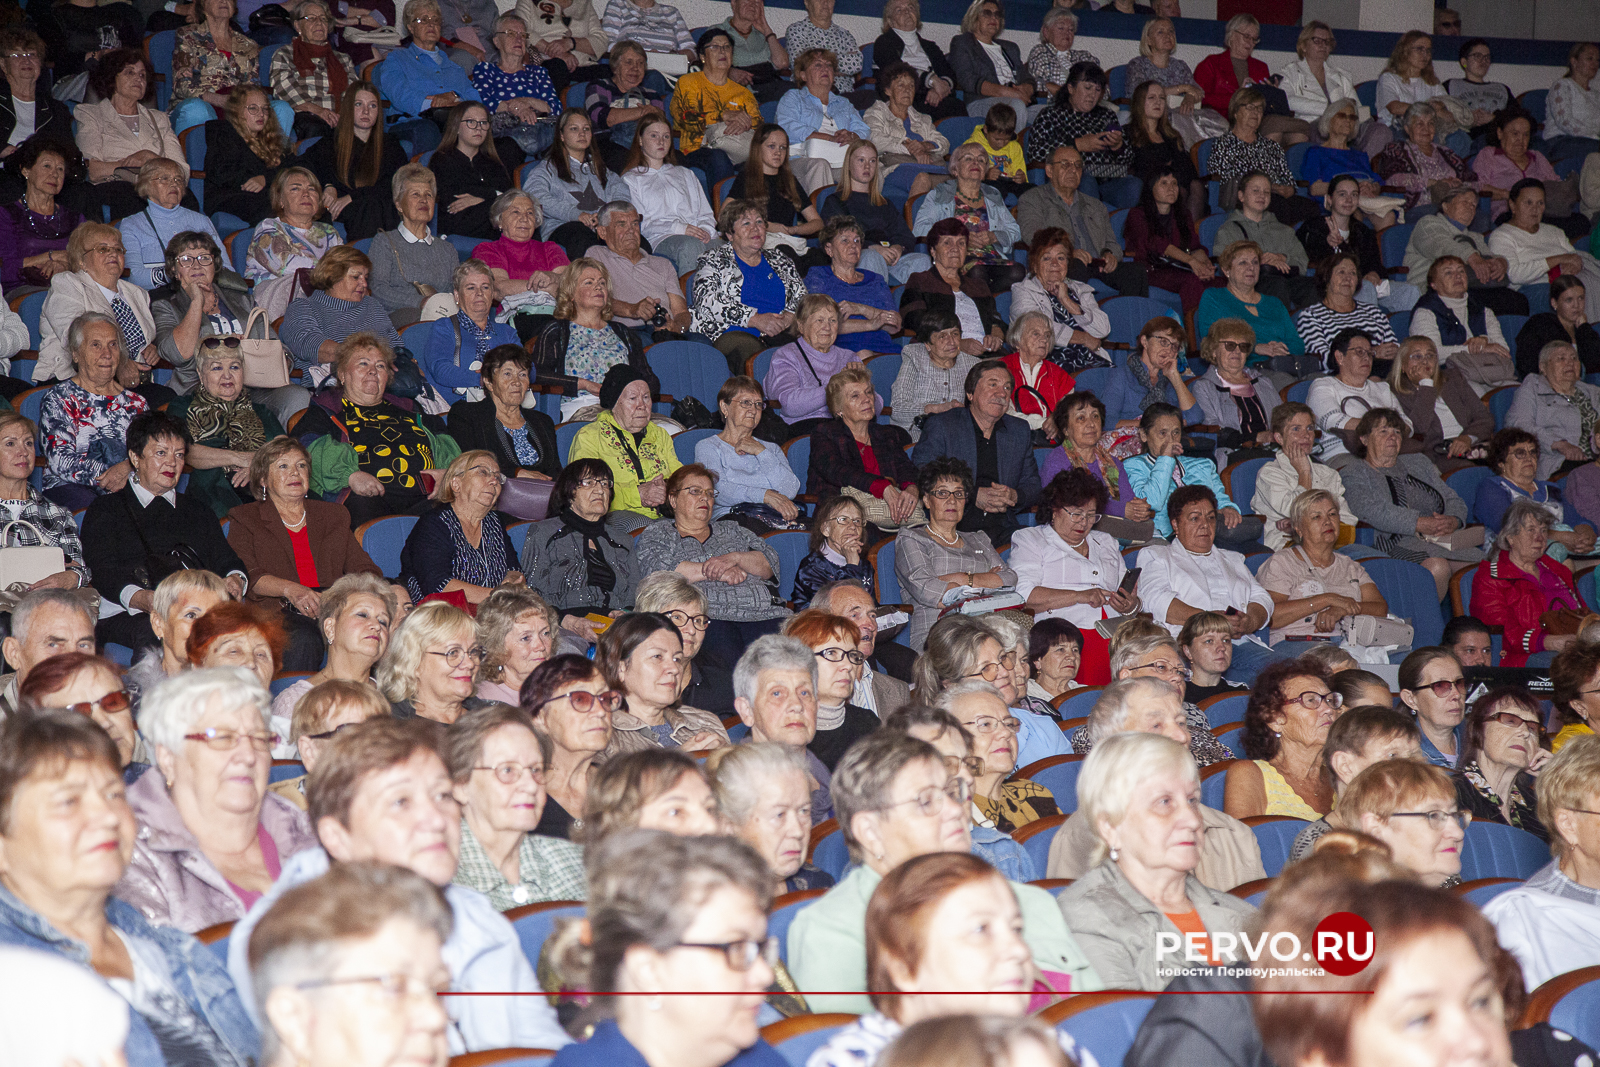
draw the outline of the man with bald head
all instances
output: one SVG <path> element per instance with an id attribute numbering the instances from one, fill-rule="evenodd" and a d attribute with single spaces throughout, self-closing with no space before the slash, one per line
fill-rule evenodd
<path id="1" fill-rule="evenodd" d="M 870 593 L 857 583 L 843 579 L 823 586 L 815 594 L 809 606 L 850 620 L 858 626 L 861 635 L 857 650 L 867 657 L 868 668 L 857 681 L 851 703 L 873 710 L 881 721 L 912 700 L 908 683 L 915 655 L 908 647 L 891 642 L 878 646 L 877 605 Z"/>

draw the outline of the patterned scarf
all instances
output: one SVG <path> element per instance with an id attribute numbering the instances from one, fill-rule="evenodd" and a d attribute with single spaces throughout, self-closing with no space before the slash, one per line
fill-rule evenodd
<path id="1" fill-rule="evenodd" d="M 247 391 L 242 390 L 235 401 L 225 401 L 211 395 L 202 387 L 195 392 L 187 413 L 187 425 L 194 442 L 201 443 L 225 436 L 228 449 L 236 451 L 253 451 L 265 444 L 265 431 L 261 420 L 251 405 Z"/>
<path id="2" fill-rule="evenodd" d="M 1069 439 L 1064 439 L 1061 447 L 1074 466 L 1086 469 L 1098 461 L 1101 469 L 1101 478 L 1107 485 L 1111 499 L 1120 500 L 1119 484 L 1120 478 L 1119 469 L 1116 460 L 1107 449 L 1097 442 L 1086 457 L 1080 454 Z"/>
<path id="3" fill-rule="evenodd" d="M 341 101 L 347 86 L 347 75 L 343 65 L 334 57 L 331 45 L 314 46 L 298 38 L 292 42 L 292 58 L 297 72 L 305 78 L 315 74 L 315 61 L 321 59 L 325 65 L 332 100 Z"/>
<path id="4" fill-rule="evenodd" d="M 1136 353 L 1131 353 L 1126 362 L 1127 370 L 1137 384 L 1145 390 L 1145 395 L 1139 404 L 1141 411 L 1158 402 L 1165 402 L 1167 382 L 1165 378 L 1149 372 L 1141 357 Z"/>

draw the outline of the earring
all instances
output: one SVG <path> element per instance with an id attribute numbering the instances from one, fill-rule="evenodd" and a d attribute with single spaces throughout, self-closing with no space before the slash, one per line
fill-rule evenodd
<path id="1" fill-rule="evenodd" d="M 1119 849 L 1114 846 L 1110 848 L 1109 856 L 1112 862 L 1117 862 L 1119 855 Z"/>

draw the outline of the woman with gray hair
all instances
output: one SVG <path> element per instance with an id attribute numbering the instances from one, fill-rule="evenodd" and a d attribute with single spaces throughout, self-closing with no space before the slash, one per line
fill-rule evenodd
<path id="1" fill-rule="evenodd" d="M 554 293 L 561 277 L 561 271 L 570 261 L 560 245 L 536 239 L 543 214 L 537 201 L 521 189 L 514 188 L 499 195 L 490 206 L 490 222 L 502 235 L 494 241 L 481 243 L 472 250 L 472 258 L 479 260 L 488 267 L 495 282 L 495 299 L 501 300 L 508 296 L 529 291 Z"/>
<path id="2" fill-rule="evenodd" d="M 372 264 L 369 280 L 372 294 L 383 305 L 398 328 L 417 320 L 427 293 L 449 293 L 459 260 L 455 247 L 430 231 L 437 204 L 437 184 L 433 172 L 421 164 L 409 163 L 395 172 L 390 185 L 400 222 L 394 230 L 384 230 L 373 236 L 368 254 Z"/>
<path id="3" fill-rule="evenodd" d="M 1436 109 L 1429 101 L 1412 103 L 1405 111 L 1399 123 L 1405 129 L 1406 139 L 1393 141 L 1372 159 L 1372 169 L 1384 179 L 1385 184 L 1406 191 L 1406 208 L 1415 208 L 1431 197 L 1432 190 L 1442 184 L 1448 188 L 1466 186 L 1477 190 L 1480 184 L 1471 166 L 1449 149 L 1435 142 L 1438 117 Z"/>
<path id="4" fill-rule="evenodd" d="M 967 779 L 951 771 L 937 747 L 907 734 L 882 729 L 856 743 L 841 760 L 833 780 L 834 803 L 852 860 L 858 863 L 839 884 L 796 916 L 788 935 L 788 967 L 814 1011 L 868 1012 L 865 918 L 869 900 L 884 876 L 909 859 L 934 853 L 971 851 L 971 836 L 966 816 L 972 788 Z M 1012 883 L 1023 918 L 1023 934 L 1036 964 L 1052 987 L 1081 992 L 1104 988 L 1104 983 L 1074 940 L 1049 894 L 1037 887 Z"/>
<path id="5" fill-rule="evenodd" d="M 103 493 L 119 491 L 127 485 L 133 466 L 127 454 L 126 431 L 133 419 L 151 407 L 143 396 L 120 383 L 116 376 L 126 358 L 122 330 L 110 315 L 86 310 L 73 319 L 65 337 L 75 371 L 72 378 L 50 387 L 43 399 L 39 419 L 39 438 L 47 465 L 43 473 L 45 497 L 75 512 L 86 508 Z"/>
<path id="6" fill-rule="evenodd" d="M 138 909 L 148 921 L 192 933 L 220 922 L 240 919 L 280 875 L 285 860 L 318 843 L 308 818 L 296 805 L 266 790 L 276 735 L 270 732 L 270 697 L 251 673 L 237 668 L 195 669 L 165 680 L 144 694 L 138 714 L 139 730 L 155 750 L 155 767 L 127 789 L 127 801 L 142 828 L 129 865 L 114 894 Z"/>
<path id="7" fill-rule="evenodd" d="M 1190 752 L 1198 765 L 1203 767 L 1234 758 L 1233 753 L 1220 743 L 1212 733 L 1204 712 L 1196 705 L 1182 700 L 1182 695 L 1192 673 L 1185 663 L 1178 641 L 1165 631 L 1146 634 L 1119 635 L 1111 648 L 1109 664 L 1113 684 L 1127 679 L 1153 679 L 1170 687 L 1180 695 Z M 1085 755 L 1092 751 L 1096 735 L 1085 729 L 1079 729 L 1072 735 L 1071 748 L 1075 754 Z M 1137 620 L 1127 625 L 1138 626 Z"/>
<path id="8" fill-rule="evenodd" d="M 1215 946 L 1216 935 L 1244 933 L 1257 909 L 1244 901 L 1204 885 L 1193 874 L 1198 864 L 1205 824 L 1200 811 L 1198 766 L 1181 743 L 1147 733 L 1125 733 L 1105 738 L 1085 762 L 1078 781 L 1079 808 L 1075 818 L 1089 822 L 1097 840 L 1091 860 L 1096 864 L 1057 897 L 1059 909 L 1103 980 L 1116 989 L 1160 990 L 1167 985 L 1166 969 L 1184 966 L 1184 955 L 1163 947 L 1171 939 L 1201 937 L 1211 944 L 1210 962 L 1222 963 L 1238 957 Z"/>
<path id="9" fill-rule="evenodd" d="M 912 229 L 919 239 L 927 237 L 934 224 L 945 219 L 959 218 L 967 228 L 968 251 L 963 274 L 979 266 L 992 294 L 1004 293 L 1026 276 L 1026 268 L 1012 259 L 1010 248 L 1022 238 L 1020 227 L 996 189 L 982 182 L 990 161 L 982 145 L 970 141 L 952 148 L 947 169 L 953 180 L 939 184 L 921 200 Z"/>
<path id="10" fill-rule="evenodd" d="M 1554 654 L 1574 643 L 1587 609 L 1568 568 L 1545 555 L 1553 519 L 1547 508 L 1531 500 L 1519 497 L 1506 510 L 1491 553 L 1476 569 L 1469 612 L 1487 625 L 1504 627 L 1501 661 L 1502 666 L 1548 666 Z"/>
<path id="11" fill-rule="evenodd" d="M 338 108 L 346 87 L 358 79 L 349 55 L 330 46 L 329 40 L 334 23 L 328 0 L 304 0 L 294 11 L 293 26 L 297 40 L 288 48 L 277 48 L 269 65 L 267 83 L 274 97 L 293 108 L 294 117 L 291 135 L 295 141 L 331 134 L 338 121 Z M 366 28 L 366 16 L 351 29 Z"/>
<path id="12" fill-rule="evenodd" d="M 538 593 L 525 587 L 508 586 L 497 589 L 479 605 L 475 619 L 479 647 L 483 650 L 475 693 L 480 698 L 515 705 L 519 703 L 522 684 L 537 667 L 551 656 L 559 628 L 559 622 L 553 609 Z"/>
<path id="13" fill-rule="evenodd" d="M 119 224 L 125 249 L 130 280 L 144 289 L 154 289 L 174 279 L 166 260 L 166 245 L 183 232 L 198 232 L 210 238 L 219 248 L 220 268 L 231 268 L 226 254 L 220 252 L 222 241 L 209 217 L 180 204 L 187 189 L 187 175 L 184 166 L 164 156 L 156 156 L 140 166 L 133 190 L 145 202 L 142 211 L 125 216 Z"/>
<path id="14" fill-rule="evenodd" d="M 1555 474 L 1578 467 L 1600 455 L 1600 388 L 1582 380 L 1583 370 L 1575 346 L 1560 340 L 1547 343 L 1539 350 L 1539 372 L 1526 377 L 1518 388 L 1505 419 L 1504 427 L 1524 430 L 1537 438 L 1541 450 L 1535 477 L 1541 481 L 1549 480 Z"/>
<path id="15" fill-rule="evenodd" d="M 1290 506 L 1289 518 L 1295 542 L 1274 554 L 1259 570 L 1256 578 L 1274 602 L 1269 643 L 1275 646 L 1286 640 L 1331 640 L 1340 642 L 1352 640 L 1353 622 L 1361 616 L 1388 617 L 1388 605 L 1375 583 L 1359 562 L 1334 550 L 1339 539 L 1341 502 L 1330 492 L 1316 488 L 1299 494 Z"/>
<path id="16" fill-rule="evenodd" d="M 653 612 L 666 615 L 678 628 L 682 643 L 684 668 L 680 676 L 680 702 L 688 706 L 719 709 L 733 707 L 732 676 L 724 671 L 704 672 L 696 658 L 704 644 L 710 623 L 705 597 L 697 587 L 674 570 L 663 570 L 651 574 L 639 582 L 635 606 L 637 612 Z"/>
<path id="17" fill-rule="evenodd" d="M 797 750 L 778 744 L 754 742 L 717 750 L 707 760 L 718 808 L 728 830 L 763 856 L 774 878 L 774 895 L 832 887 L 835 883 L 833 876 L 806 860 L 812 820 L 810 778 L 804 756 Z"/>
<path id="18" fill-rule="evenodd" d="M 1040 41 L 1028 54 L 1026 64 L 1039 90 L 1052 97 L 1066 84 L 1068 72 L 1074 64 L 1085 63 L 1101 66 L 1100 60 L 1093 53 L 1073 47 L 1079 22 L 1077 15 L 1067 8 L 1055 5 L 1045 13 L 1038 32 Z M 1145 51 L 1141 47 L 1141 59 Z"/>
<path id="19" fill-rule="evenodd" d="M 474 257 L 454 267 L 449 276 L 454 306 L 453 312 L 435 319 L 427 334 L 421 355 L 420 364 L 430 384 L 443 395 L 453 400 L 484 388 L 482 371 L 489 352 L 503 345 L 523 348 L 518 331 L 510 325 L 498 321 L 494 315 L 496 280 L 490 267 Z M 448 249 L 448 242 L 436 241 Z"/>

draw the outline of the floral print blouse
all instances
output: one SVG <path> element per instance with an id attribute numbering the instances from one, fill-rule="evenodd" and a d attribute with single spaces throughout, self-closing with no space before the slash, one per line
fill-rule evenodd
<path id="1" fill-rule="evenodd" d="M 203 94 L 226 94 L 237 85 L 254 84 L 259 81 L 259 45 L 236 29 L 230 42 L 220 46 L 204 25 L 185 27 L 177 31 L 172 68 L 175 78 L 170 107 L 175 108 L 185 100 L 199 97 Z"/>
<path id="2" fill-rule="evenodd" d="M 268 218 L 257 227 L 246 254 L 245 276 L 257 282 L 282 277 L 302 267 L 312 268 L 329 249 L 343 243 L 332 225 L 326 222 L 314 222 L 311 227 L 301 231 L 279 218 Z"/>
<path id="3" fill-rule="evenodd" d="M 53 386 L 42 400 L 40 428 L 47 464 L 43 477 L 45 489 L 66 485 L 94 486 L 95 479 L 126 458 L 126 431 L 132 418 L 148 409 L 146 399 L 129 389 L 114 396 L 101 396 L 91 393 L 72 380 Z"/>

